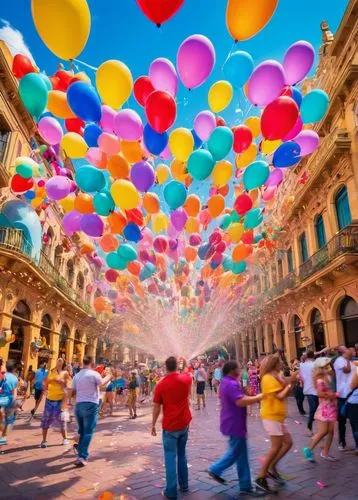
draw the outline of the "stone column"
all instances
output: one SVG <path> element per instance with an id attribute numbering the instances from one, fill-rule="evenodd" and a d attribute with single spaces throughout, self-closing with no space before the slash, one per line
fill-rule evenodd
<path id="1" fill-rule="evenodd" d="M 0 331 L 3 329 L 9 329 L 10 331 L 11 327 L 12 317 L 4 313 L 3 313 L 1 314 L 0 315 Z M 0 356 L 5 364 L 8 358 L 10 344 L 6 342 L 5 346 L 1 347 L 0 348 Z"/>
<path id="2" fill-rule="evenodd" d="M 73 337 L 69 337 L 66 342 L 66 361 L 71 362 L 72 362 L 74 349 L 74 339 Z"/>
<path id="3" fill-rule="evenodd" d="M 24 333 L 23 362 L 24 360 L 24 373 L 27 374 L 28 368 L 31 364 L 34 370 L 38 369 L 37 368 L 38 360 L 37 352 L 35 355 L 31 349 L 31 343 L 37 341 L 40 337 L 40 326 L 32 324 L 30 324 L 23 327 Z"/>
<path id="4" fill-rule="evenodd" d="M 53 353 L 49 358 L 49 364 L 48 369 L 53 369 L 59 356 L 59 336 L 60 336 L 58 332 L 51 331 L 50 334 L 50 348 L 53 352 Z"/>
<path id="5" fill-rule="evenodd" d="M 326 340 L 327 346 L 336 346 L 340 344 L 344 344 L 345 343 L 343 327 L 341 320 L 335 318 L 331 318 L 326 321 L 324 325 L 325 329 Z"/>
<path id="6" fill-rule="evenodd" d="M 307 240 L 308 246 L 308 253 L 309 257 L 313 255 L 318 249 L 315 232 L 314 227 L 314 221 L 311 217 L 307 220 L 306 233 Z"/>

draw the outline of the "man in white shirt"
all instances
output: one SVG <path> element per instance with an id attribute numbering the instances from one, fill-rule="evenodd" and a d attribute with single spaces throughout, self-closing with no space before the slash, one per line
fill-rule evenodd
<path id="1" fill-rule="evenodd" d="M 345 415 L 341 415 L 341 408 L 346 402 L 347 398 L 351 392 L 351 383 L 354 372 L 354 366 L 351 360 L 352 354 L 348 348 L 345 348 L 341 350 L 343 354 L 336 359 L 333 365 L 336 377 L 336 389 L 339 394 L 338 401 L 338 419 L 339 441 L 339 450 L 344 451 L 346 446 L 346 441 L 345 437 L 346 433 L 346 423 L 347 419 Z"/>
<path id="2" fill-rule="evenodd" d="M 319 403 L 315 386 L 313 378 L 314 360 L 315 360 L 314 354 L 311 350 L 306 353 L 306 361 L 300 364 L 299 374 L 303 384 L 303 393 L 306 397 L 308 402 L 309 408 L 309 412 L 307 424 L 308 429 L 308 433 L 311 437 L 314 417 L 316 411 Z"/>
<path id="3" fill-rule="evenodd" d="M 92 358 L 86 356 L 83 360 L 83 368 L 77 373 L 73 379 L 72 386 L 73 391 L 76 395 L 76 404 L 75 411 L 78 427 L 79 440 L 77 449 L 78 455 L 75 465 L 79 467 L 83 467 L 87 464 L 88 454 L 88 449 L 95 430 L 98 416 L 99 404 L 99 387 L 108 383 L 112 377 L 111 373 L 103 379 L 100 374 L 94 370 L 94 363 Z"/>

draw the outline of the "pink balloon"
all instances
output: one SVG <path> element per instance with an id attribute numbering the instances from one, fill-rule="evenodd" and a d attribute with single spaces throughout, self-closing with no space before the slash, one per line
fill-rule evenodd
<path id="1" fill-rule="evenodd" d="M 209 138 L 212 132 L 216 127 L 216 119 L 214 114 L 210 111 L 200 111 L 196 116 L 194 120 L 194 129 L 199 138 L 203 141 L 207 141 Z"/>
<path id="2" fill-rule="evenodd" d="M 153 242 L 153 237 L 152 233 L 149 228 L 144 228 L 142 231 L 142 238 L 138 244 L 138 248 L 142 249 L 146 249 L 152 246 Z"/>
<path id="3" fill-rule="evenodd" d="M 282 182 L 283 178 L 283 170 L 279 168 L 274 168 L 276 169 L 272 170 L 266 182 L 265 181 L 265 186 L 269 187 L 274 186 L 276 187 L 277 186 Z"/>
<path id="4" fill-rule="evenodd" d="M 156 90 L 161 90 L 166 91 L 174 97 L 176 96 L 178 89 L 178 78 L 175 67 L 171 61 L 165 58 L 159 58 L 154 60 L 151 64 L 149 68 L 149 77 L 153 85 Z"/>
<path id="5" fill-rule="evenodd" d="M 87 150 L 85 157 L 89 162 L 90 163 L 98 168 L 100 168 L 101 165 L 106 164 L 107 160 L 107 156 L 100 148 L 94 147 L 92 147 Z"/>
<path id="6" fill-rule="evenodd" d="M 116 115 L 116 111 L 109 106 L 107 105 L 103 105 L 101 106 L 102 112 L 102 118 L 101 116 L 100 126 L 104 132 L 114 133 L 113 132 L 113 127 L 114 119 Z"/>
<path id="7" fill-rule="evenodd" d="M 294 138 L 294 142 L 296 142 L 301 147 L 300 156 L 304 156 L 312 153 L 318 147 L 319 143 L 319 138 L 318 134 L 314 131 L 310 130 L 303 130 Z"/>
<path id="8" fill-rule="evenodd" d="M 98 139 L 98 145 L 101 150 L 109 156 L 111 156 L 117 154 L 120 150 L 120 145 L 118 137 L 112 134 L 108 133 L 105 132 L 100 135 Z"/>
<path id="9" fill-rule="evenodd" d="M 298 41 L 289 47 L 284 56 L 283 65 L 286 77 L 286 84 L 290 85 L 294 85 L 302 80 L 308 73 L 313 66 L 315 53 L 314 47 L 308 41 Z"/>
<path id="10" fill-rule="evenodd" d="M 182 231 L 186 223 L 188 217 L 184 209 L 180 207 L 171 213 L 170 218 L 172 224 L 177 231 Z"/>
<path id="11" fill-rule="evenodd" d="M 69 236 L 70 236 L 75 232 L 79 231 L 80 229 L 80 225 L 81 219 L 83 214 L 75 210 L 74 210 L 67 212 L 64 216 L 62 220 L 62 226 L 65 233 Z"/>
<path id="12" fill-rule="evenodd" d="M 284 143 L 285 142 L 291 140 L 297 136 L 301 131 L 303 127 L 303 123 L 300 116 L 298 116 L 297 120 L 294 126 L 290 132 L 282 139 Z"/>
<path id="13" fill-rule="evenodd" d="M 275 195 L 277 187 L 275 186 L 268 186 L 270 187 L 266 187 L 266 189 L 262 192 L 262 196 L 261 197 L 263 201 L 268 201 L 272 199 Z"/>
<path id="14" fill-rule="evenodd" d="M 200 235 L 196 233 L 192 233 L 189 238 L 189 242 L 191 246 L 198 246 L 202 243 L 202 239 Z"/>
<path id="15" fill-rule="evenodd" d="M 216 57 L 214 47 L 211 41 L 206 37 L 202 35 L 192 35 L 183 41 L 178 50 L 177 57 L 177 68 L 179 76 L 184 86 L 190 89 L 196 88 L 206 81 L 210 74 L 214 66 Z"/>
<path id="16" fill-rule="evenodd" d="M 50 178 L 47 182 L 45 187 L 46 191 L 47 197 L 52 200 L 60 200 L 66 197 L 71 191 L 71 181 L 67 177 L 63 176 L 56 176 Z"/>
<path id="17" fill-rule="evenodd" d="M 167 161 L 171 159 L 172 158 L 172 154 L 168 143 L 164 150 L 160 153 L 159 157 L 164 160 Z"/>
<path id="18" fill-rule="evenodd" d="M 121 109 L 116 115 L 114 119 L 114 133 L 119 137 L 125 140 L 131 141 L 135 141 L 140 139 L 143 134 L 143 127 L 141 119 L 139 115 L 134 110 L 128 109 Z"/>
<path id="19" fill-rule="evenodd" d="M 285 84 L 285 74 L 282 65 L 273 60 L 267 60 L 257 66 L 254 70 L 248 82 L 248 97 L 251 103 L 257 106 L 265 106 L 277 98 L 280 94 Z"/>
<path id="20" fill-rule="evenodd" d="M 53 117 L 47 116 L 40 119 L 38 123 L 38 130 L 41 136 L 48 144 L 53 145 L 59 144 L 61 140 L 63 135 L 63 131 L 61 126 L 57 119 Z"/>

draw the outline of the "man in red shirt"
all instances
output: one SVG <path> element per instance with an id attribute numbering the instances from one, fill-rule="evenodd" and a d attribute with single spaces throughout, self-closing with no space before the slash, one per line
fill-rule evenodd
<path id="1" fill-rule="evenodd" d="M 192 378 L 188 373 L 179 374 L 177 370 L 177 361 L 175 357 L 169 357 L 165 362 L 167 373 L 165 377 L 156 385 L 153 402 L 152 435 L 156 437 L 156 423 L 161 411 L 161 406 L 163 406 L 163 417 L 162 421 L 163 433 L 163 442 L 166 473 L 166 488 L 163 492 L 163 496 L 172 499 L 177 499 L 177 481 L 182 492 L 188 491 L 188 470 L 186 454 L 186 447 L 189 425 L 192 418 L 189 406 L 189 397 L 191 388 Z"/>

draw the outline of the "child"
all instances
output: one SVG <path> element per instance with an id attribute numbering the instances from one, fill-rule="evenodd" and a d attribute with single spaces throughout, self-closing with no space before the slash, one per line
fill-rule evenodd
<path id="1" fill-rule="evenodd" d="M 331 359 L 326 357 L 316 359 L 314 365 L 313 378 L 319 400 L 319 405 L 315 414 L 315 419 L 318 424 L 318 428 L 317 432 L 313 437 L 309 446 L 302 449 L 303 454 L 306 459 L 311 462 L 315 462 L 313 451 L 317 444 L 325 438 L 324 446 L 320 454 L 320 458 L 333 462 L 337 459 L 329 455 L 330 447 L 333 439 L 335 426 L 338 414 L 337 407 L 337 403 L 338 393 L 332 391 L 331 386 Z"/>
<path id="2" fill-rule="evenodd" d="M 128 400 L 127 402 L 130 414 L 130 419 L 134 419 L 137 418 L 136 409 L 137 391 L 138 385 L 137 380 L 136 373 L 132 372 L 131 375 L 128 386 Z"/>

